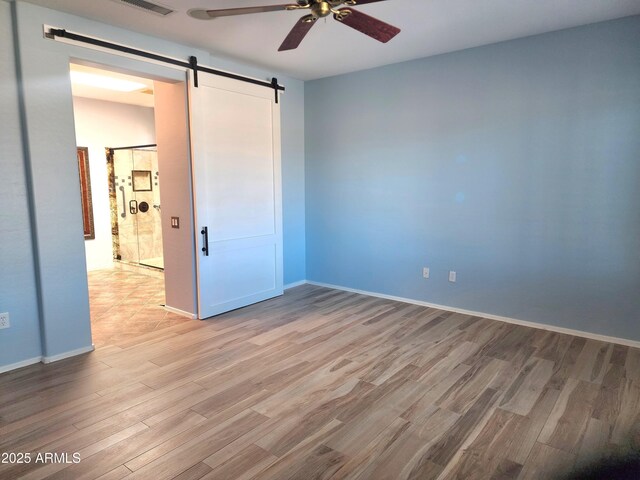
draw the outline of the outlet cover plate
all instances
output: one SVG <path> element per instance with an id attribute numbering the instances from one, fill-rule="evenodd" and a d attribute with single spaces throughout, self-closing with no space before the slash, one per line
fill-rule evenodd
<path id="1" fill-rule="evenodd" d="M 449 271 L 449 282 L 454 283 L 456 282 L 457 275 L 455 271 Z"/>
<path id="2" fill-rule="evenodd" d="M 428 279 L 430 276 L 430 271 L 429 267 L 424 267 L 423 270 L 423 278 Z"/>
<path id="3" fill-rule="evenodd" d="M 9 313 L 7 312 L 3 313 L 0 313 L 0 329 L 10 328 L 10 324 Z"/>

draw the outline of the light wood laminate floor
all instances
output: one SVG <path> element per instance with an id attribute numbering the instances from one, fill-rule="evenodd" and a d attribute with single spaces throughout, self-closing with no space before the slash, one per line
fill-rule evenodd
<path id="1" fill-rule="evenodd" d="M 184 322 L 99 348 L 93 353 L 48 365 L 37 365 L 0 375 L 0 452 L 33 452 L 80 453 L 80 464 L 0 464 L 0 479 L 19 479 L 261 479 L 556 479 L 599 458 L 630 453 L 640 445 L 640 350 L 417 306 L 306 285 L 288 291 L 281 297 L 205 321 Z"/>

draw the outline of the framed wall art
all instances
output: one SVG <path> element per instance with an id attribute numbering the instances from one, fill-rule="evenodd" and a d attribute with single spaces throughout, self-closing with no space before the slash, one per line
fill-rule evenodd
<path id="1" fill-rule="evenodd" d="M 82 212 L 84 235 L 85 240 L 95 239 L 95 235 L 91 189 L 88 147 L 77 147 L 77 158 L 80 184 Z"/>

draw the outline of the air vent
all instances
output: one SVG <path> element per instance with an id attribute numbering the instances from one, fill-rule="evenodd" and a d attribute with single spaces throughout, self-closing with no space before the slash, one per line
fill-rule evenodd
<path id="1" fill-rule="evenodd" d="M 125 4 L 141 10 L 163 16 L 169 15 L 175 11 L 162 5 L 157 4 L 144 0 L 112 0 L 118 3 Z"/>

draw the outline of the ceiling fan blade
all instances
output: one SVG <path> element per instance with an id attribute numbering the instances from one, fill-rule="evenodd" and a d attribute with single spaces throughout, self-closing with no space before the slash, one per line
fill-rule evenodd
<path id="1" fill-rule="evenodd" d="M 299 8 L 299 5 L 293 4 L 283 4 L 281 5 L 274 5 L 238 8 L 220 9 L 216 10 L 196 9 L 189 10 L 188 13 L 192 17 L 206 20 L 221 17 L 240 15 L 258 13 L 295 9 Z"/>
<path id="2" fill-rule="evenodd" d="M 283 51 L 296 49 L 316 22 L 314 15 L 306 15 L 299 19 L 297 23 L 289 33 L 277 51 Z"/>
<path id="3" fill-rule="evenodd" d="M 354 0 L 354 6 L 358 6 L 366 4 L 379 2 L 382 1 L 387 1 L 385 0 Z"/>
<path id="4" fill-rule="evenodd" d="M 350 8 L 342 8 L 337 11 L 346 13 L 341 19 L 339 15 L 334 14 L 334 18 L 338 21 L 375 39 L 383 43 L 386 43 L 396 36 L 401 30 L 394 26 L 388 24 L 368 15 Z"/>

